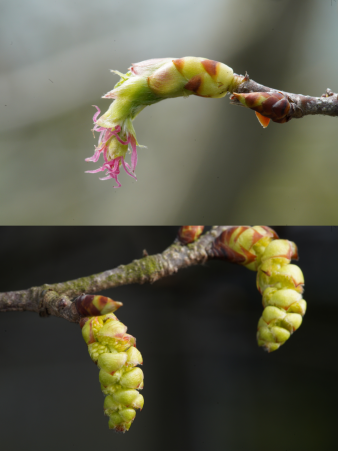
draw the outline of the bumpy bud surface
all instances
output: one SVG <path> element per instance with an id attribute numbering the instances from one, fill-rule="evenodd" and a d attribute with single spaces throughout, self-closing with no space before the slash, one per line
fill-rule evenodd
<path id="1" fill-rule="evenodd" d="M 241 226 L 243 227 L 230 227 L 215 240 L 212 250 L 214 257 L 223 259 L 246 266 L 250 270 L 257 271 L 257 288 L 263 296 L 263 314 L 259 321 L 257 335 L 258 345 L 269 351 L 277 350 L 302 323 L 302 318 L 306 311 L 306 301 L 302 298 L 304 279 L 302 272 L 298 266 L 290 264 L 291 259 L 298 259 L 298 252 L 295 243 L 279 239 L 276 233 L 271 228 L 258 226 L 252 227 Z"/>
<path id="2" fill-rule="evenodd" d="M 117 182 L 117 187 L 121 186 L 118 177 L 120 173 L 120 168 L 123 167 L 126 173 L 136 179 L 135 172 L 137 161 L 137 141 L 132 122 L 139 113 L 146 107 L 168 98 L 193 95 L 211 98 L 222 98 L 233 88 L 234 78 L 232 69 L 223 63 L 204 58 L 192 57 L 184 57 L 182 58 L 171 58 L 153 59 L 134 64 L 129 69 L 126 75 L 114 70 L 122 79 L 114 86 L 114 89 L 102 97 L 114 100 L 107 112 L 98 119 L 100 111 L 96 106 L 98 112 L 93 116 L 94 126 L 93 130 L 100 133 L 99 141 L 93 156 L 85 160 L 88 161 L 97 162 L 102 153 L 104 160 L 103 166 L 95 170 L 87 171 L 93 173 L 106 171 L 106 176 L 100 180 L 113 179 Z M 125 161 L 129 144 L 131 148 L 131 166 Z"/>
<path id="3" fill-rule="evenodd" d="M 178 232 L 178 240 L 183 244 L 189 244 L 195 241 L 199 238 L 202 233 L 204 229 L 204 226 L 181 226 Z"/>
<path id="4" fill-rule="evenodd" d="M 100 368 L 99 379 L 103 393 L 107 395 L 104 402 L 104 413 L 109 416 L 109 428 L 122 432 L 128 431 L 136 414 L 135 409 L 142 409 L 144 402 L 143 396 L 137 390 L 143 389 L 143 371 L 136 365 L 141 365 L 143 361 L 141 354 L 135 346 L 136 342 L 135 338 L 126 333 L 127 327 L 119 321 L 113 313 L 110 313 L 105 315 L 96 317 L 90 317 L 80 322 L 83 337 L 88 346 L 88 350 L 91 358 Z"/>

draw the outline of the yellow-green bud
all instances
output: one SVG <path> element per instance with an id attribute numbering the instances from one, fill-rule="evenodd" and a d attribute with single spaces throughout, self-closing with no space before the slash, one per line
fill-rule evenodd
<path id="1" fill-rule="evenodd" d="M 108 348 L 104 345 L 101 344 L 97 342 L 95 342 L 88 345 L 88 350 L 91 358 L 96 364 L 100 355 L 105 353 L 109 352 Z"/>
<path id="2" fill-rule="evenodd" d="M 120 380 L 120 383 L 123 387 L 128 388 L 134 389 L 141 388 L 143 385 L 143 373 L 141 369 L 137 367 L 136 367 L 127 372 L 125 372 L 122 376 Z"/>
<path id="3" fill-rule="evenodd" d="M 141 354 L 139 350 L 136 347 L 132 346 L 126 352 L 127 356 L 127 360 L 126 364 L 133 367 L 137 365 L 141 365 L 143 363 L 143 359 Z"/>
<path id="4" fill-rule="evenodd" d="M 257 338 L 259 346 L 262 346 L 269 351 L 273 351 L 279 348 L 302 323 L 302 318 L 306 310 L 306 303 L 302 296 L 304 281 L 303 274 L 299 267 L 290 263 L 291 259 L 298 259 L 297 247 L 293 242 L 279 239 L 277 234 L 271 228 L 258 226 L 252 227 L 242 226 L 228 228 L 215 240 L 211 249 L 211 254 L 216 258 L 222 258 L 245 266 L 251 270 L 257 271 L 257 288 L 263 296 L 264 312 L 258 324 Z"/>
<path id="5" fill-rule="evenodd" d="M 98 317 L 91 317 L 86 322 L 82 321 L 82 332 L 84 339 L 88 345 L 88 350 L 92 360 L 100 367 L 99 379 L 103 393 L 109 396 L 105 397 L 104 410 L 109 417 L 109 427 L 119 431 L 124 432 L 130 428 L 131 424 L 135 417 L 136 413 L 134 409 L 142 409 L 144 402 L 143 398 L 136 389 L 143 389 L 143 373 L 141 369 L 135 366 L 143 363 L 142 355 L 135 347 L 136 341 L 134 337 L 126 333 L 127 327 L 119 321 L 113 313 L 111 313 Z"/>
<path id="6" fill-rule="evenodd" d="M 98 366 L 103 370 L 110 374 L 112 374 L 123 367 L 127 359 L 127 357 L 126 353 L 122 352 L 113 354 L 109 353 L 101 354 L 98 359 Z"/>

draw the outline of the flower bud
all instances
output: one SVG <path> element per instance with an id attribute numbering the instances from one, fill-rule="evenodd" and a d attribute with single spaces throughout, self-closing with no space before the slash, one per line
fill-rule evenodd
<path id="1" fill-rule="evenodd" d="M 123 389 L 116 391 L 113 396 L 114 400 L 120 404 L 122 404 L 127 407 L 131 405 L 138 398 L 139 394 L 140 393 L 136 390 L 132 389 Z"/>
<path id="2" fill-rule="evenodd" d="M 272 261 L 267 261 L 262 264 L 259 269 L 257 273 L 257 287 L 261 294 L 266 290 L 267 287 L 275 287 L 279 289 L 283 287 L 293 289 L 301 293 L 303 292 L 304 279 L 303 274 L 299 267 L 292 264 L 288 264 L 284 266 L 277 265 L 270 262 Z"/>
<path id="3" fill-rule="evenodd" d="M 120 380 L 123 373 L 123 371 L 119 370 L 116 371 L 111 374 L 102 369 L 101 368 L 99 375 L 99 380 L 102 386 L 106 389 L 112 386 L 114 389 L 111 391 L 114 392 L 115 390 L 115 386 Z"/>
<path id="4" fill-rule="evenodd" d="M 109 353 L 101 354 L 98 359 L 98 366 L 103 370 L 110 374 L 115 374 L 113 373 L 123 367 L 127 359 L 127 355 L 123 352 L 118 352 L 120 353 L 113 354 Z"/>
<path id="5" fill-rule="evenodd" d="M 88 345 L 88 350 L 91 358 L 96 364 L 100 355 L 105 353 L 109 352 L 108 348 L 106 346 L 96 342 L 95 342 Z"/>
<path id="6" fill-rule="evenodd" d="M 120 383 L 123 387 L 128 388 L 136 389 L 141 387 L 141 385 L 143 389 L 143 373 L 141 369 L 137 367 L 136 367 L 127 372 L 125 372 L 122 376 L 120 380 Z"/>
<path id="7" fill-rule="evenodd" d="M 199 238 L 202 233 L 204 229 L 204 226 L 181 226 L 178 232 L 178 239 L 183 245 L 189 244 L 195 241 Z"/>
<path id="8" fill-rule="evenodd" d="M 116 344 L 116 339 L 120 338 L 124 335 L 127 330 L 127 327 L 123 324 L 117 321 L 113 321 L 106 323 L 99 332 L 98 334 L 98 338 L 101 343 L 106 344 L 110 344 L 114 346 L 115 342 Z"/>
<path id="9" fill-rule="evenodd" d="M 94 125 L 93 131 L 101 133 L 93 156 L 85 160 L 88 161 L 97 162 L 101 154 L 103 155 L 104 163 L 100 168 L 88 172 L 94 173 L 105 171 L 107 175 L 100 180 L 115 179 L 117 187 L 121 186 L 118 177 L 120 173 L 120 168 L 124 169 L 127 174 L 136 179 L 135 170 L 137 163 L 137 141 L 135 131 L 132 122 L 139 113 L 146 107 L 167 98 L 194 95 L 211 98 L 220 98 L 225 96 L 233 87 L 235 80 L 232 69 L 224 64 L 216 61 L 194 57 L 185 57 L 176 59 L 171 58 L 153 59 L 134 64 L 126 74 L 115 71 L 121 78 L 112 91 L 108 92 L 103 98 L 114 99 L 107 112 L 99 118 L 100 110 L 96 107 L 98 111 L 93 117 Z M 131 149 L 131 164 L 126 163 L 126 156 L 129 145 Z"/>
<path id="10" fill-rule="evenodd" d="M 96 341 L 97 341 L 97 334 L 103 324 L 103 319 L 100 317 L 91 317 L 90 320 L 86 322 L 82 329 L 82 335 L 84 339 L 87 344 L 90 344 Z"/>
<path id="11" fill-rule="evenodd" d="M 140 352 L 136 347 L 132 346 L 126 352 L 127 356 L 127 360 L 126 364 L 129 366 L 134 367 L 134 366 L 143 364 L 143 360 L 142 356 Z"/>

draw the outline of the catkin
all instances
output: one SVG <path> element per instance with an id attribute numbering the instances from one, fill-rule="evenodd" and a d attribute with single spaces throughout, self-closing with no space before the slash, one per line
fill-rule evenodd
<path id="1" fill-rule="evenodd" d="M 143 396 L 137 391 L 143 388 L 143 371 L 136 365 L 141 365 L 143 361 L 141 354 L 136 347 L 136 339 L 132 336 L 126 333 L 127 327 L 119 321 L 113 312 L 102 316 L 90 317 L 81 320 L 82 332 L 83 337 L 88 346 L 89 355 L 93 361 L 97 364 L 100 369 L 99 378 L 102 392 L 106 395 L 104 402 L 104 412 L 109 418 L 109 428 L 122 432 L 128 431 L 136 414 L 136 409 L 142 409 L 144 402 Z"/>
<path id="2" fill-rule="evenodd" d="M 278 349 L 302 323 L 302 318 L 306 311 L 306 302 L 302 297 L 304 282 L 303 274 L 299 267 L 289 262 L 299 257 L 295 243 L 285 240 L 279 239 L 275 231 L 268 227 L 258 226 L 251 227 L 243 226 L 240 227 L 230 227 L 215 240 L 212 250 L 215 258 L 223 258 L 242 265 L 253 271 L 257 271 L 257 287 L 263 297 L 263 313 L 258 323 L 257 332 L 258 345 L 263 347 L 270 352 Z"/>

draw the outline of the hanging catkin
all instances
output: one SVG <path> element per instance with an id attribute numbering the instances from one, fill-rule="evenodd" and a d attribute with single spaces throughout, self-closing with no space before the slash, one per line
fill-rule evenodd
<path id="1" fill-rule="evenodd" d="M 306 310 L 306 301 L 302 298 L 304 279 L 302 272 L 298 266 L 290 263 L 292 259 L 299 259 L 296 244 L 287 240 L 279 239 L 275 231 L 266 226 L 241 227 L 231 227 L 224 231 L 214 242 L 212 249 L 215 258 L 224 258 L 228 260 L 245 266 L 249 269 L 257 272 L 257 287 L 263 297 L 263 313 L 258 323 L 257 339 L 259 346 L 263 346 L 266 350 L 271 351 L 277 350 L 301 324 Z"/>
<path id="2" fill-rule="evenodd" d="M 129 429 L 136 414 L 135 409 L 142 409 L 144 402 L 143 396 L 137 390 L 143 389 L 143 371 L 136 365 L 141 365 L 143 361 L 141 354 L 136 347 L 136 338 L 126 333 L 127 327 L 119 321 L 112 312 L 104 315 L 81 318 L 82 335 L 87 345 L 90 357 L 100 368 L 99 378 L 102 391 L 106 395 L 104 403 L 104 413 L 109 416 L 109 428 L 123 432 Z M 96 306 L 102 305 L 102 298 L 111 302 L 104 302 L 104 308 L 108 309 L 115 302 L 102 296 L 87 296 L 90 300 L 91 307 L 96 299 Z M 82 305 L 86 303 L 86 295 L 80 297 Z"/>

